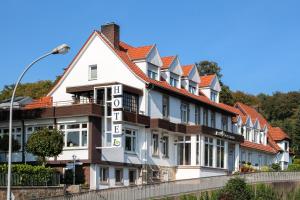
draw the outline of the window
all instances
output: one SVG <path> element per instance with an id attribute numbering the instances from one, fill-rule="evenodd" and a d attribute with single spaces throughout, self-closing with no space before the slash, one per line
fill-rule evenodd
<path id="1" fill-rule="evenodd" d="M 200 125 L 201 121 L 200 112 L 200 106 L 197 106 L 196 104 L 195 109 L 195 123 L 196 125 Z"/>
<path id="2" fill-rule="evenodd" d="M 206 126 L 208 126 L 208 109 L 203 109 L 203 124 Z"/>
<path id="3" fill-rule="evenodd" d="M 211 114 L 211 127 L 214 128 L 216 127 L 216 113 L 212 111 Z"/>
<path id="4" fill-rule="evenodd" d="M 200 135 L 197 135 L 196 138 L 196 165 L 199 165 L 200 163 Z"/>
<path id="5" fill-rule="evenodd" d="M 164 118 L 168 118 L 169 116 L 169 97 L 165 95 L 163 95 L 163 99 L 162 102 L 163 100 L 162 105 L 162 113 Z"/>
<path id="6" fill-rule="evenodd" d="M 191 136 L 179 136 L 178 138 L 177 147 L 178 155 L 177 159 L 178 165 L 191 165 Z"/>
<path id="7" fill-rule="evenodd" d="M 123 169 L 115 169 L 115 183 L 118 184 L 122 184 L 123 182 Z"/>
<path id="8" fill-rule="evenodd" d="M 135 152 L 136 148 L 136 131 L 134 130 L 129 129 L 125 129 L 124 131 L 123 129 L 123 134 L 125 131 L 125 151 L 131 152 Z"/>
<path id="9" fill-rule="evenodd" d="M 107 167 L 100 167 L 100 183 L 105 184 L 109 183 L 108 182 L 109 172 L 109 168 Z"/>
<path id="10" fill-rule="evenodd" d="M 152 79 L 157 80 L 157 78 L 158 74 L 155 72 L 151 70 L 148 70 L 148 77 Z"/>
<path id="11" fill-rule="evenodd" d="M 255 129 L 254 131 L 254 135 L 253 142 L 258 143 L 258 137 L 259 131 Z"/>
<path id="12" fill-rule="evenodd" d="M 137 113 L 138 111 L 138 96 L 136 95 L 125 92 L 123 94 L 123 109 L 126 111 Z"/>
<path id="13" fill-rule="evenodd" d="M 288 143 L 286 142 L 284 142 L 284 150 L 287 151 L 288 151 Z"/>
<path id="14" fill-rule="evenodd" d="M 74 124 L 63 124 L 59 125 L 59 128 L 64 134 L 65 147 L 87 147 L 88 145 L 88 132 L 87 123 L 78 123 Z"/>
<path id="15" fill-rule="evenodd" d="M 189 105 L 187 103 L 183 103 L 182 101 L 181 106 L 181 122 L 184 123 L 188 123 L 189 121 Z"/>
<path id="16" fill-rule="evenodd" d="M 215 102 L 217 101 L 217 93 L 215 91 L 211 91 L 211 100 Z"/>
<path id="17" fill-rule="evenodd" d="M 89 68 L 89 80 L 97 80 L 97 65 L 90 65 Z"/>
<path id="18" fill-rule="evenodd" d="M 174 87 L 178 87 L 178 79 L 174 78 L 175 77 L 170 76 L 170 85 Z"/>
<path id="19" fill-rule="evenodd" d="M 167 158 L 169 155 L 168 156 L 169 152 L 169 137 L 167 136 L 163 136 L 162 139 L 162 151 L 163 157 Z"/>
<path id="20" fill-rule="evenodd" d="M 246 140 L 250 141 L 250 131 L 251 131 L 250 127 L 246 127 Z"/>
<path id="21" fill-rule="evenodd" d="M 136 183 L 136 174 L 137 174 L 136 170 L 130 169 L 129 172 L 129 184 L 132 185 Z"/>
<path id="22" fill-rule="evenodd" d="M 196 87 L 195 86 L 189 85 L 189 92 L 195 94 L 196 92 Z"/>
<path id="23" fill-rule="evenodd" d="M 216 163 L 218 168 L 224 168 L 224 153 L 225 155 L 224 151 L 225 153 L 224 148 L 224 142 L 223 140 L 217 139 L 217 161 Z"/>
<path id="24" fill-rule="evenodd" d="M 159 152 L 158 151 L 159 139 L 159 135 L 155 133 L 152 133 L 152 155 L 157 156 L 158 156 Z"/>
<path id="25" fill-rule="evenodd" d="M 210 167 L 214 166 L 213 165 L 213 138 L 207 137 L 205 137 L 205 142 L 204 140 L 205 145 L 204 156 L 204 165 Z"/>
<path id="26" fill-rule="evenodd" d="M 248 155 L 248 162 L 251 163 L 252 163 L 252 153 L 249 152 Z"/>
<path id="27" fill-rule="evenodd" d="M 228 131 L 228 117 L 226 115 L 222 115 L 222 130 L 224 131 Z"/>

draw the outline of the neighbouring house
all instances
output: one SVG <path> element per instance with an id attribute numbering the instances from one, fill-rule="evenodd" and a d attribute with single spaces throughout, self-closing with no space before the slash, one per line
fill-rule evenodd
<path id="1" fill-rule="evenodd" d="M 263 118 L 254 116 L 239 103 L 232 107 L 218 102 L 221 89 L 219 81 L 216 75 L 200 76 L 194 64 L 182 65 L 178 56 L 161 56 L 156 45 L 150 45 L 137 47 L 128 44 L 120 40 L 120 29 L 117 24 L 111 23 L 101 26 L 101 30 L 94 30 L 83 46 L 79 51 L 55 86 L 46 97 L 14 110 L 14 118 L 13 133 L 15 137 L 20 137 L 22 142 L 20 151 L 13 153 L 13 162 L 35 162 L 35 157 L 25 152 L 24 145 L 33 131 L 43 127 L 60 129 L 64 134 L 65 144 L 62 154 L 55 158 L 50 158 L 47 163 L 59 169 L 63 172 L 75 155 L 78 162 L 82 164 L 86 182 L 92 189 L 96 189 L 192 178 L 223 175 L 239 170 L 241 161 L 249 161 L 258 166 L 275 162 L 283 162 L 283 169 L 289 161 L 287 156 L 289 139 L 283 131 L 276 128 L 271 128 Z M 0 135 L 8 132 L 8 112 L 5 108 L 0 113 Z M 1 157 L 1 162 L 5 161 L 6 157 Z"/>

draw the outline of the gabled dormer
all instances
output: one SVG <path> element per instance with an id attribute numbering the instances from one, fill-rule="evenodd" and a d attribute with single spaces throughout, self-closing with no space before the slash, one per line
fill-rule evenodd
<path id="1" fill-rule="evenodd" d="M 160 56 L 157 48 L 156 45 L 150 45 L 146 46 L 138 47 L 133 47 L 129 46 L 127 52 L 127 53 L 129 57 L 136 65 L 140 67 L 140 68 L 144 73 L 148 75 L 149 78 L 156 80 L 160 80 L 161 73 L 160 72 L 163 65 L 163 63 Z"/>
<path id="2" fill-rule="evenodd" d="M 193 94 L 198 95 L 199 94 L 199 90 L 198 85 L 200 82 L 200 77 L 197 68 L 195 64 L 190 65 L 182 66 L 183 76 L 182 74 L 181 83 L 182 88 L 186 89 L 188 91 Z"/>
<path id="3" fill-rule="evenodd" d="M 171 85 L 171 86 L 179 88 L 181 87 L 181 77 L 183 73 L 180 62 L 178 58 L 178 56 L 168 56 L 166 57 L 162 57 L 163 67 L 162 65 L 161 72 L 161 77 Z"/>
<path id="4" fill-rule="evenodd" d="M 214 74 L 210 75 L 205 75 L 200 77 L 200 82 L 199 87 L 201 92 L 203 93 L 209 98 L 213 101 L 219 103 L 219 95 L 221 90 L 221 86 L 217 76 Z"/>

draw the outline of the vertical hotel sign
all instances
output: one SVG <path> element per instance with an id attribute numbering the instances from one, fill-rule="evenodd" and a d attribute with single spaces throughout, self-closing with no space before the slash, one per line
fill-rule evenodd
<path id="1" fill-rule="evenodd" d="M 122 97 L 123 93 L 123 89 L 121 84 L 117 85 L 113 85 L 112 88 L 112 131 L 112 146 L 115 147 L 121 147 L 122 137 L 122 125 L 121 123 L 123 118 L 122 117 L 122 112 L 123 104 Z"/>

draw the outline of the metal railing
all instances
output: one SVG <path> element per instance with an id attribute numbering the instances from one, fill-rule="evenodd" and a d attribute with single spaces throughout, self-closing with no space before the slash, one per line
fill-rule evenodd
<path id="1" fill-rule="evenodd" d="M 13 178 L 11 180 L 12 186 L 56 186 L 60 185 L 60 175 L 59 173 L 55 173 L 48 175 L 41 175 L 41 176 L 38 174 L 17 174 L 13 173 L 11 177 Z M 7 174 L 1 173 L 0 174 L 0 186 L 6 186 L 7 184 Z"/>
<path id="2" fill-rule="evenodd" d="M 45 198 L 43 199 L 52 200 L 137 200 L 157 198 L 168 196 L 174 196 L 186 193 L 198 192 L 199 191 L 213 190 L 224 187 L 228 180 L 234 177 L 240 177 L 245 179 L 247 183 L 253 184 L 256 183 L 281 182 L 288 181 L 300 181 L 300 172 L 264 172 L 260 173 L 255 173 L 239 175 L 229 176 L 220 176 L 200 178 L 195 179 L 181 180 L 166 182 L 155 184 L 139 186 L 129 187 L 125 187 L 108 189 L 98 190 L 68 196 L 64 196 Z"/>

